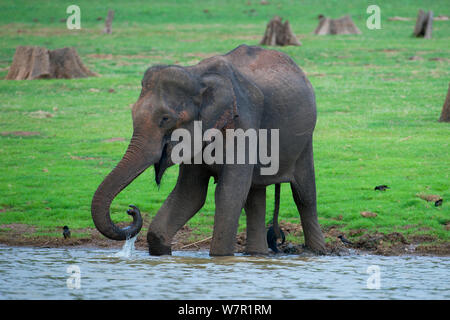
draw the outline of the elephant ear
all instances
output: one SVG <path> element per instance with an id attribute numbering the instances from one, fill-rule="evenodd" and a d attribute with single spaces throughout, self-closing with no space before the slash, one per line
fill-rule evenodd
<path id="1" fill-rule="evenodd" d="M 202 82 L 202 88 L 197 98 L 200 106 L 199 118 L 202 122 L 202 127 L 204 131 L 212 128 L 220 130 L 225 129 L 233 129 L 236 125 L 236 118 L 241 117 L 241 111 L 243 115 L 248 113 L 244 111 L 250 109 L 257 104 L 262 103 L 263 97 L 261 91 L 250 81 L 233 68 L 229 62 L 220 60 L 210 66 L 201 78 Z"/>
<path id="2" fill-rule="evenodd" d="M 200 112 L 200 119 L 202 122 L 202 126 L 204 130 L 214 128 L 220 130 L 224 128 L 232 128 L 234 123 L 234 119 L 238 117 L 237 104 L 232 84 L 228 79 L 216 74 L 209 74 L 204 76 L 203 81 L 204 86 L 200 92 L 201 97 Z"/>

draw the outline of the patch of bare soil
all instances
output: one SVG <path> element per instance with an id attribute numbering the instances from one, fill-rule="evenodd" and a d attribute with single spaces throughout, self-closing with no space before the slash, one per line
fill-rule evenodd
<path id="1" fill-rule="evenodd" d="M 118 59 L 161 59 L 165 57 L 158 55 L 134 54 L 136 55 L 123 55 L 103 54 L 88 54 L 87 57 L 95 59 L 109 60 Z"/>
<path id="2" fill-rule="evenodd" d="M 391 53 L 396 53 L 400 51 L 397 49 L 391 49 L 387 48 L 389 49 L 381 49 L 382 52 Z"/>
<path id="3" fill-rule="evenodd" d="M 97 160 L 100 158 L 89 157 L 73 156 L 71 156 L 71 159 L 74 160 Z"/>
<path id="4" fill-rule="evenodd" d="M 28 113 L 29 116 L 33 118 L 39 119 L 50 118 L 54 117 L 54 114 L 51 113 L 46 111 L 40 110 L 37 111 Z"/>
<path id="5" fill-rule="evenodd" d="M 450 17 L 445 15 L 439 15 L 435 17 L 432 19 L 435 21 L 446 21 L 450 20 Z"/>
<path id="6" fill-rule="evenodd" d="M 207 53 L 197 52 L 195 53 L 188 53 L 184 55 L 184 56 L 188 58 L 192 57 L 205 59 L 208 58 L 221 54 L 217 52 Z"/>
<path id="7" fill-rule="evenodd" d="M 386 234 L 377 232 L 371 233 L 364 232 L 362 233 L 358 233 L 359 235 L 353 243 L 352 245 L 347 245 L 348 247 L 359 250 L 369 252 L 373 254 L 389 256 L 407 254 L 424 254 L 448 256 L 450 255 L 450 243 L 437 241 L 436 237 L 429 235 L 415 235 L 407 237 L 398 232 L 394 232 Z M 348 233 L 351 240 L 351 232 Z"/>
<path id="8" fill-rule="evenodd" d="M 428 61 L 446 61 L 444 62 L 450 61 L 450 59 L 446 58 L 438 57 L 433 57 L 428 59 L 430 60 Z"/>
<path id="9" fill-rule="evenodd" d="M 103 140 L 103 142 L 108 143 L 119 141 L 125 141 L 125 138 L 119 137 L 114 137 L 109 139 Z"/>
<path id="10" fill-rule="evenodd" d="M 403 17 L 397 16 L 395 16 L 390 18 L 387 20 L 394 21 L 409 21 L 413 20 L 413 18 Z"/>
<path id="11" fill-rule="evenodd" d="M 9 231 L 11 234 L 18 235 L 26 233 L 30 233 L 34 232 L 36 228 L 33 226 L 22 224 L 12 223 L 14 224 L 6 224 L 0 225 L 0 232 Z"/>
<path id="12" fill-rule="evenodd" d="M 386 234 L 377 232 L 370 233 L 365 229 L 355 229 L 344 233 L 336 226 L 324 230 L 327 254 L 332 255 L 347 255 L 353 252 L 369 253 L 379 255 L 391 256 L 408 254 L 431 255 L 450 256 L 450 243 L 438 241 L 435 237 L 428 235 L 415 235 L 407 238 L 400 233 L 394 232 Z M 71 239 L 65 239 L 62 235 L 62 227 L 56 231 L 61 233 L 61 237 L 55 237 L 35 235 L 36 227 L 23 224 L 5 224 L 0 226 L 0 243 L 5 245 L 20 246 L 53 247 L 68 247 L 73 246 L 111 248 L 119 248 L 123 247 L 123 242 L 110 240 L 101 235 L 96 229 L 87 228 L 81 229 L 71 229 L 72 235 Z M 209 250 L 212 237 L 199 238 L 189 226 L 183 226 L 172 239 L 172 250 L 195 250 Z M 281 221 L 280 226 L 286 236 L 292 236 L 298 239 L 303 239 L 303 231 L 300 224 Z M 279 246 L 280 251 L 285 254 L 302 254 L 310 252 L 303 245 L 287 241 Z M 246 238 L 246 231 L 237 234 L 235 252 L 245 252 Z M 147 242 L 144 229 L 135 243 L 135 247 L 139 250 L 148 250 Z M 344 243 L 339 236 L 343 236 L 351 243 Z M 118 225 L 126 226 L 126 222 Z M 79 238 L 76 234 L 83 234 Z"/>
<path id="13" fill-rule="evenodd" d="M 36 227 L 34 226 L 23 224 L 4 224 L 0 226 L 0 243 L 8 245 L 17 246 L 55 247 L 72 246 L 114 247 L 120 247 L 120 245 L 114 241 L 102 237 L 98 231 L 93 229 L 77 230 L 72 230 L 73 233 L 77 233 L 86 232 L 90 233 L 90 238 L 83 238 L 73 237 L 69 239 L 65 239 L 62 235 L 62 226 L 61 229 L 61 236 L 60 238 L 45 236 L 35 236 Z"/>
<path id="14" fill-rule="evenodd" d="M 109 60 L 113 59 L 113 55 L 111 54 L 89 54 L 86 56 L 90 58 L 101 59 Z"/>
<path id="15" fill-rule="evenodd" d="M 40 135 L 40 132 L 24 131 L 3 131 L 5 132 L 0 132 L 0 135 L 5 136 L 11 135 L 16 136 L 35 136 Z"/>
<path id="16" fill-rule="evenodd" d="M 306 75 L 313 77 L 324 77 L 328 75 L 324 73 L 323 73 L 309 73 Z"/>

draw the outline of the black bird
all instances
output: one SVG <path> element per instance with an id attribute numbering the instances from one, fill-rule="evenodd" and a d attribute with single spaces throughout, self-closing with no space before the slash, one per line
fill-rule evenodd
<path id="1" fill-rule="evenodd" d="M 352 245 L 353 243 L 351 242 L 342 235 L 339 235 L 338 238 L 345 244 L 347 244 Z"/>
<path id="2" fill-rule="evenodd" d="M 391 189 L 386 185 L 381 185 L 377 186 L 373 189 L 376 190 L 385 191 L 387 189 Z"/>
<path id="3" fill-rule="evenodd" d="M 435 205 L 436 207 L 442 205 L 443 201 L 443 199 L 438 199 L 440 200 L 435 201 Z"/>
<path id="4" fill-rule="evenodd" d="M 63 235 L 65 239 L 69 238 L 71 237 L 71 233 L 68 226 L 64 226 L 63 229 Z"/>

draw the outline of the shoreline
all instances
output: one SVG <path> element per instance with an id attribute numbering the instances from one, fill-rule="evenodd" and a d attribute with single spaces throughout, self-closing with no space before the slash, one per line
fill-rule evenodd
<path id="1" fill-rule="evenodd" d="M 361 255 L 372 255 L 392 257 L 411 256 L 423 256 L 450 257 L 450 253 L 448 250 L 448 244 L 434 244 L 432 245 L 420 246 L 416 247 L 416 250 L 410 250 L 407 248 L 384 248 L 380 250 L 366 250 L 350 248 L 342 248 L 339 252 L 333 251 L 327 252 L 324 256 L 338 256 Z M 115 249 L 120 250 L 125 242 L 121 241 L 114 245 L 101 245 L 94 243 L 90 243 L 84 239 L 79 239 L 82 240 L 69 243 L 57 243 L 54 241 L 48 240 L 44 240 L 41 242 L 6 242 L 0 239 L 0 246 L 9 247 L 47 248 L 68 248 L 81 249 L 85 248 L 102 249 Z M 255 256 L 266 256 L 271 257 L 291 255 L 304 256 L 315 256 L 315 254 L 306 250 L 300 249 L 300 252 L 282 252 L 275 254 L 272 252 Z M 205 251 L 209 252 L 209 246 L 202 246 L 200 247 L 194 247 L 186 248 L 172 247 L 172 251 L 179 251 L 196 252 Z M 139 246 L 135 246 L 135 250 L 148 252 L 147 246 L 137 245 Z M 236 250 L 234 254 L 245 254 L 245 250 Z"/>
<path id="2" fill-rule="evenodd" d="M 343 234 L 339 229 L 331 228 L 324 232 L 326 243 L 327 255 L 339 256 L 353 254 L 368 254 L 384 256 L 401 256 L 405 255 L 426 256 L 450 256 L 450 243 L 436 240 L 418 235 L 407 238 L 400 233 L 396 232 L 385 234 L 374 232 L 367 232 L 358 237 L 354 237 L 351 232 L 346 236 L 352 241 L 352 245 L 344 244 L 337 236 Z M 116 241 L 105 238 L 95 229 L 87 228 L 80 230 L 72 230 L 73 234 L 82 233 L 90 235 L 86 236 L 73 236 L 69 239 L 53 236 L 33 235 L 34 226 L 16 224 L 0 225 L 0 245 L 46 248 L 102 248 L 121 249 L 125 241 Z M 185 225 L 174 237 L 172 244 L 172 251 L 209 251 L 211 237 L 206 237 L 202 239 L 192 239 L 192 229 Z M 313 254 L 300 244 L 288 241 L 279 247 L 281 254 L 303 255 Z M 285 233 L 303 239 L 299 233 L 301 229 L 301 225 L 280 222 L 280 225 Z M 235 253 L 245 253 L 246 232 L 239 232 L 236 238 Z M 134 245 L 137 250 L 148 250 L 145 234 L 141 233 Z M 269 250 L 268 256 L 277 256 Z"/>

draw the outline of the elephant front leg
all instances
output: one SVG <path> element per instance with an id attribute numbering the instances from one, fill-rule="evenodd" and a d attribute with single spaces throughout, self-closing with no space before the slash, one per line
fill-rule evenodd
<path id="1" fill-rule="evenodd" d="M 171 254 L 171 242 L 173 237 L 180 228 L 203 206 L 207 193 L 208 184 L 210 176 L 203 166 L 193 165 L 180 165 L 179 174 L 176 186 L 164 203 L 152 221 L 149 227 L 147 237 L 150 255 L 160 255 Z"/>
<path id="2" fill-rule="evenodd" d="M 222 256 L 233 255 L 235 249 L 236 237 L 239 221 L 239 217 L 249 191 L 251 184 L 253 172 L 253 165 L 224 165 L 215 192 L 215 202 L 216 208 L 214 222 L 214 227 L 213 236 L 210 248 L 210 256 Z"/>
<path id="3" fill-rule="evenodd" d="M 268 254 L 268 246 L 266 236 L 265 216 L 266 214 L 266 187 L 261 188 L 251 188 L 245 205 L 245 208 L 247 220 L 247 232 L 246 253 L 251 254 Z"/>

